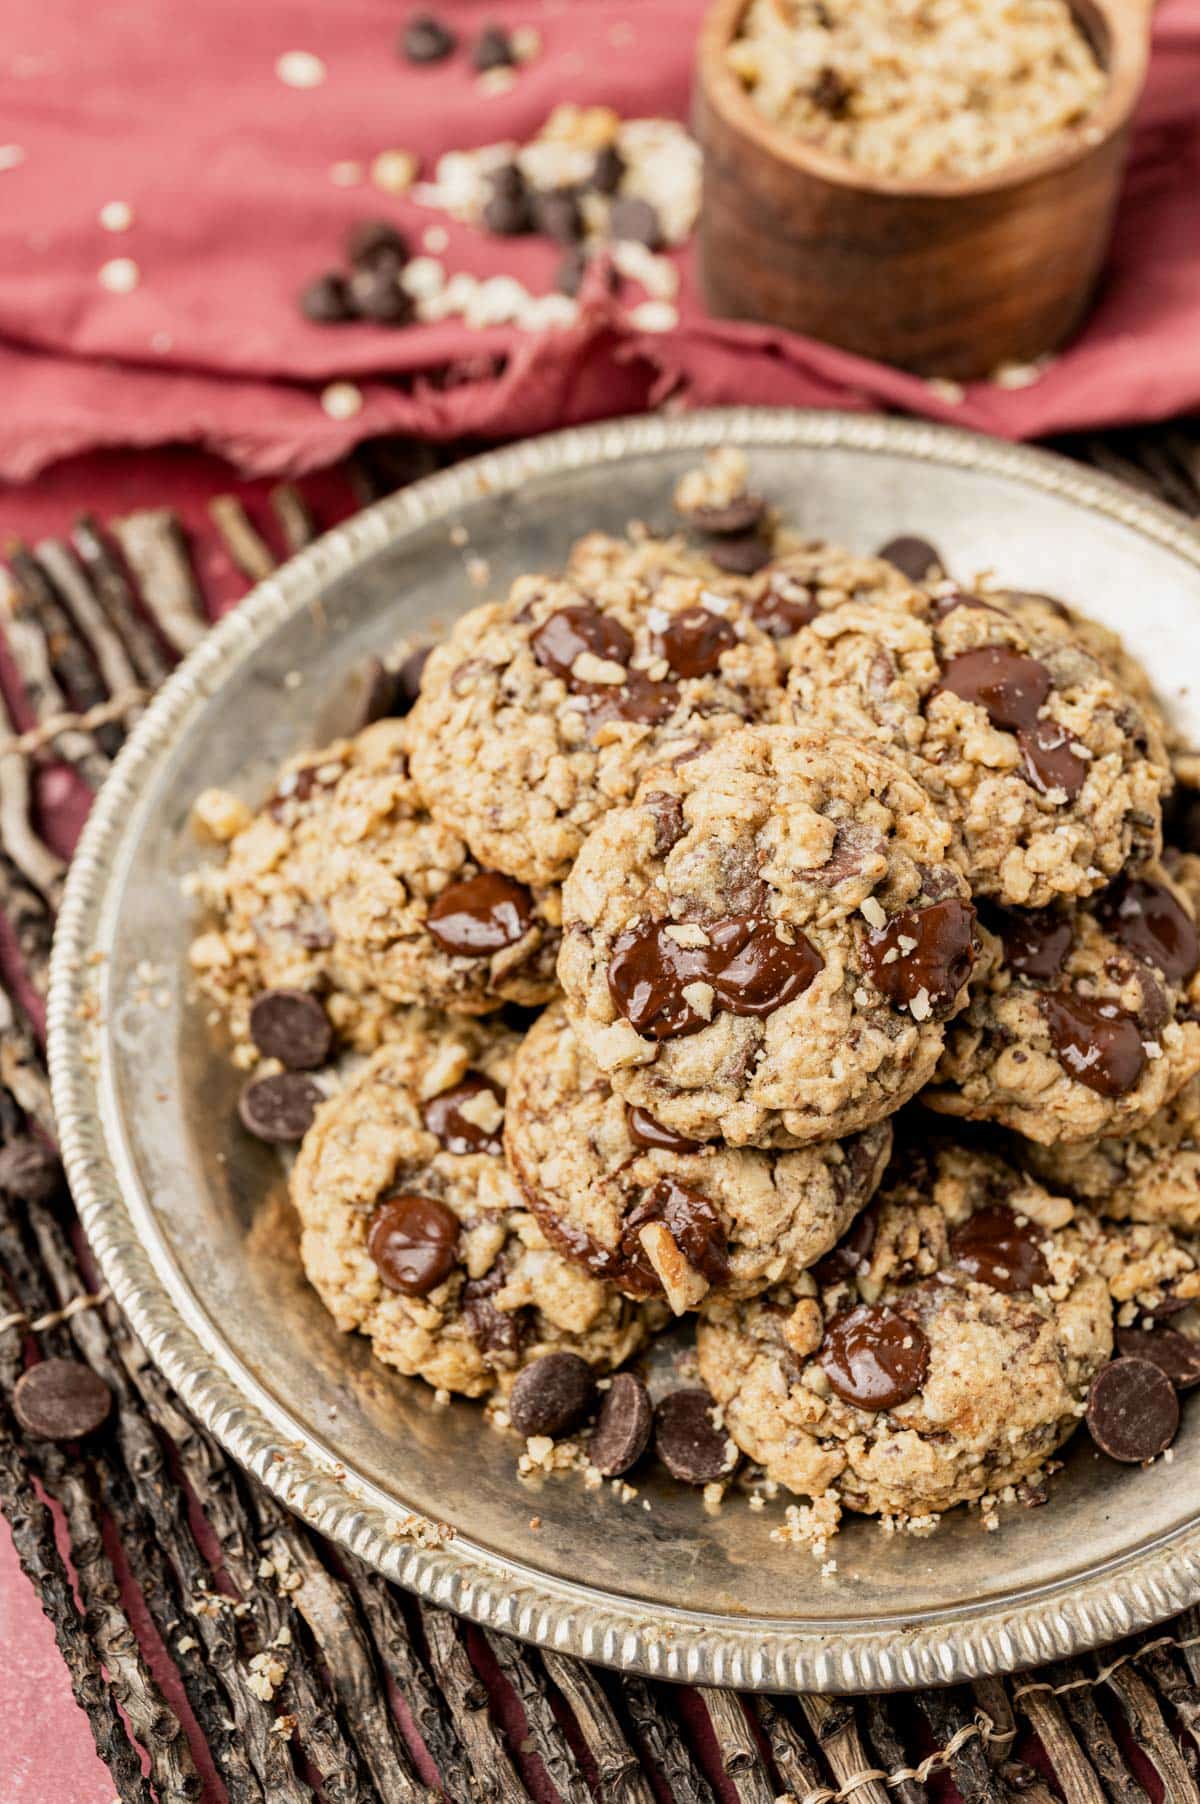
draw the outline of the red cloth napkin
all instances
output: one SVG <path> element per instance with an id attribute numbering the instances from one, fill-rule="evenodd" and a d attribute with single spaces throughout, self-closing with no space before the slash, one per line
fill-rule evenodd
<path id="1" fill-rule="evenodd" d="M 685 250 L 679 329 L 666 335 L 634 330 L 617 304 L 589 307 L 574 329 L 534 338 L 512 327 L 473 332 L 456 320 L 392 331 L 368 324 L 319 329 L 298 316 L 294 296 L 311 274 L 336 261 L 346 226 L 361 217 L 388 215 L 416 236 L 431 222 L 448 224 L 447 268 L 516 273 L 535 292 L 549 291 L 558 254 L 545 242 L 496 240 L 369 186 L 337 187 L 330 167 L 396 147 L 420 152 L 426 174 L 442 151 L 533 134 L 557 101 L 608 102 L 627 116 L 686 115 L 700 0 L 442 0 L 437 9 L 468 40 L 493 17 L 538 29 L 544 48 L 506 95 L 483 98 L 465 59 L 414 69 L 397 58 L 393 44 L 409 8 L 392 0 L 193 0 L 98 6 L 84 0 L 8 0 L 0 69 L 0 477 L 25 478 L 58 456 L 98 445 L 206 444 L 253 473 L 298 471 L 332 461 L 362 437 L 393 430 L 438 437 L 515 435 L 637 407 L 672 393 L 689 404 L 740 401 L 912 409 L 1012 437 L 1166 415 L 1200 404 L 1200 0 L 1164 0 L 1154 19 L 1154 56 L 1107 280 L 1088 328 L 1034 386 L 1015 392 L 982 382 L 954 402 L 916 379 L 777 330 L 709 320 L 699 302 Z M 326 79 L 308 90 L 283 84 L 276 59 L 298 49 L 321 58 Z M 357 382 L 364 405 L 351 419 L 331 419 L 320 403 L 321 388 L 338 377 Z M 141 279 L 132 293 L 107 292 L 96 273 L 112 257 L 133 258 Z M 117 236 L 101 228 L 100 209 L 115 200 L 132 208 L 133 227 Z"/>

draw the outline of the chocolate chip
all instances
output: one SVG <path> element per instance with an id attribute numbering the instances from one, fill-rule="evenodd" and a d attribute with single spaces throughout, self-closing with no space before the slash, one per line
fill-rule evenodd
<path id="1" fill-rule="evenodd" d="M 488 957 L 520 941 L 531 928 L 534 920 L 532 897 L 525 886 L 499 873 L 481 872 L 444 889 L 429 910 L 426 923 L 430 935 L 448 953 L 474 958 Z"/>
<path id="2" fill-rule="evenodd" d="M 23 1373 L 14 1387 L 12 1399 L 13 1411 L 22 1429 L 33 1438 L 54 1441 L 77 1440 L 95 1432 L 109 1417 L 113 1401 L 110 1387 L 86 1365 L 72 1359 L 52 1358 L 43 1361 Z"/>
<path id="3" fill-rule="evenodd" d="M 508 1280 L 502 1257 L 480 1278 L 467 1280 L 460 1294 L 460 1307 L 464 1321 L 487 1363 L 494 1367 L 512 1367 L 516 1362 L 525 1334 L 525 1309 L 499 1309 L 492 1299 Z"/>
<path id="4" fill-rule="evenodd" d="M 369 219 L 357 222 L 349 228 L 346 240 L 346 255 L 354 270 L 382 269 L 393 276 L 410 257 L 409 245 L 403 234 L 388 220 Z"/>
<path id="5" fill-rule="evenodd" d="M 809 92 L 814 105 L 834 119 L 842 119 L 847 115 L 853 91 L 840 73 L 830 65 L 826 65 L 820 71 Z"/>
<path id="6" fill-rule="evenodd" d="M 559 266 L 555 278 L 555 286 L 557 291 L 573 298 L 578 295 L 587 272 L 589 261 L 584 251 L 578 246 L 574 246 L 568 250 Z"/>
<path id="7" fill-rule="evenodd" d="M 662 1222 L 688 1263 L 712 1284 L 723 1284 L 729 1277 L 726 1228 L 708 1197 L 668 1176 L 660 1181 L 626 1216 L 621 1232 L 620 1253 L 624 1262 L 657 1290 L 661 1286 L 641 1244 L 640 1229 L 652 1223 Z"/>
<path id="8" fill-rule="evenodd" d="M 765 587 L 750 601 L 750 611 L 757 625 L 772 638 L 779 639 L 789 637 L 816 618 L 820 610 L 811 587 L 784 569 L 766 572 Z"/>
<path id="9" fill-rule="evenodd" d="M 483 1094 L 490 1094 L 503 1109 L 504 1092 L 499 1085 L 481 1073 L 470 1072 L 458 1084 L 427 1101 L 422 1108 L 422 1116 L 426 1126 L 448 1152 L 458 1155 L 481 1154 L 501 1155 L 503 1148 L 501 1123 L 492 1128 L 481 1127 L 462 1113 L 462 1105 Z"/>
<path id="10" fill-rule="evenodd" d="M 243 1126 L 256 1137 L 271 1144 L 292 1144 L 300 1141 L 311 1125 L 315 1111 L 322 1098 L 322 1093 L 312 1079 L 298 1072 L 286 1072 L 253 1079 L 244 1088 L 239 1099 L 238 1112 Z"/>
<path id="11" fill-rule="evenodd" d="M 714 1402 L 708 1391 L 701 1388 L 675 1390 L 662 1398 L 655 1411 L 655 1445 L 657 1454 L 673 1477 L 683 1483 L 700 1486 L 728 1477 L 736 1467 L 739 1456 L 729 1437 L 715 1426 L 713 1420 Z"/>
<path id="12" fill-rule="evenodd" d="M 406 715 L 418 699 L 423 671 L 433 648 L 429 646 L 422 646 L 415 649 L 406 656 L 396 671 L 396 698 L 393 713 L 400 716 Z"/>
<path id="13" fill-rule="evenodd" d="M 249 1021 L 250 1034 L 258 1050 L 266 1057 L 277 1059 L 290 1070 L 310 1070 L 319 1067 L 328 1059 L 333 1044 L 333 1028 L 318 998 L 305 991 L 280 989 L 261 993 L 251 1006 Z"/>
<path id="14" fill-rule="evenodd" d="M 470 60 L 472 68 L 481 73 L 491 69 L 512 66 L 516 59 L 508 33 L 500 25 L 490 24 L 482 30 L 473 47 Z"/>
<path id="15" fill-rule="evenodd" d="M 646 1387 L 635 1374 L 617 1373 L 603 1397 L 588 1448 L 589 1463 L 606 1477 L 614 1478 L 630 1470 L 642 1456 L 648 1446 L 653 1423 L 653 1412 Z"/>
<path id="16" fill-rule="evenodd" d="M 1164 806 L 1163 826 L 1166 843 L 1184 852 L 1200 853 L 1200 790 L 1178 785 Z"/>
<path id="17" fill-rule="evenodd" d="M 862 964 L 881 994 L 894 1006 L 911 1006 L 923 991 L 934 1017 L 952 1007 L 971 973 L 976 955 L 975 910 L 971 904 L 954 897 L 923 908 L 898 910 L 883 928 L 872 929 L 862 937 Z"/>
<path id="18" fill-rule="evenodd" d="M 1087 765 L 1071 748 L 1066 730 L 1039 715 L 1052 689 L 1051 673 L 1045 665 L 1006 646 L 983 646 L 957 655 L 945 666 L 940 688 L 984 708 L 993 727 L 1014 733 L 1024 756 L 1026 778 L 1041 792 L 1062 790 L 1071 801 L 1079 794 L 1087 775 Z"/>
<path id="19" fill-rule="evenodd" d="M 619 1013 L 629 1021 L 639 1035 L 657 1040 L 679 1037 L 701 1030 L 706 1018 L 697 1012 L 682 994 L 685 987 L 706 978 L 706 948 L 681 947 L 666 931 L 667 923 L 647 923 L 623 933 L 616 939 L 607 974 L 608 990 Z"/>
<path id="20" fill-rule="evenodd" d="M 1144 1359 L 1157 1366 L 1178 1390 L 1189 1389 L 1200 1383 L 1200 1341 L 1175 1330 L 1157 1327 L 1151 1328 L 1122 1327 L 1117 1330 L 1117 1346 L 1122 1356 Z"/>
<path id="21" fill-rule="evenodd" d="M 808 988 L 823 967 L 824 960 L 804 934 L 796 928 L 791 943 L 780 938 L 770 920 L 737 918 L 712 924 L 708 931 L 715 957 L 710 975 L 718 1004 L 734 1014 L 764 1017 L 791 1001 Z"/>
<path id="22" fill-rule="evenodd" d="M 878 1213 L 876 1208 L 868 1207 L 858 1217 L 838 1244 L 813 1268 L 816 1280 L 823 1288 L 864 1273 L 869 1267 L 878 1229 Z"/>
<path id="23" fill-rule="evenodd" d="M 1160 970 L 1169 982 L 1180 983 L 1192 975 L 1200 961 L 1200 942 L 1192 919 L 1166 885 L 1147 879 L 1121 877 L 1099 897 L 1095 910 L 1104 927 L 1126 950 Z"/>
<path id="24" fill-rule="evenodd" d="M 1110 1097 L 1123 1095 L 1137 1084 L 1147 1060 L 1138 1023 L 1113 1003 L 1094 1000 L 1066 990 L 1042 993 L 1038 999 L 1056 1057 L 1071 1077 L 1099 1094 Z"/>
<path id="25" fill-rule="evenodd" d="M 884 843 L 878 829 L 856 821 L 843 821 L 837 825 L 829 856 L 822 865 L 807 868 L 803 874 L 811 880 L 831 888 L 848 878 L 860 876 L 867 864 L 882 858 Z"/>
<path id="26" fill-rule="evenodd" d="M 1069 918 L 1049 910 L 1027 910 L 1007 909 L 991 906 L 985 912 L 984 921 L 1001 938 L 1006 964 L 1021 976 L 1037 980 L 1051 981 L 1059 976 L 1073 941 L 1073 928 Z"/>
<path id="27" fill-rule="evenodd" d="M 350 280 L 350 298 L 355 311 L 360 318 L 379 324 L 400 325 L 409 323 L 415 317 L 414 302 L 398 282 L 396 274 L 392 269 L 381 267 L 357 269 Z"/>
<path id="28" fill-rule="evenodd" d="M 550 614 L 530 636 L 530 645 L 537 662 L 574 688 L 578 686 L 572 674 L 576 659 L 583 653 L 589 653 L 601 660 L 626 666 L 633 654 L 633 638 L 617 618 L 587 604 L 564 608 Z"/>
<path id="29" fill-rule="evenodd" d="M 643 243 L 652 250 L 661 249 L 663 242 L 663 232 L 658 213 L 650 203 L 639 197 L 627 196 L 614 199 L 609 216 L 609 234 L 613 239 Z"/>
<path id="30" fill-rule="evenodd" d="M 577 195 L 572 188 L 560 188 L 539 193 L 534 199 L 534 218 L 537 230 L 543 235 L 561 244 L 574 244 L 583 236 L 584 224 Z"/>
<path id="31" fill-rule="evenodd" d="M 723 654 L 737 645 L 737 634 L 731 622 L 710 608 L 697 604 L 675 614 L 663 630 L 653 635 L 652 648 L 657 655 L 666 659 L 673 672 L 681 678 L 698 678 L 717 669 Z"/>
<path id="32" fill-rule="evenodd" d="M 889 540 L 879 548 L 876 555 L 894 566 L 914 584 L 944 576 L 945 568 L 941 555 L 929 541 L 916 535 L 901 535 Z"/>
<path id="33" fill-rule="evenodd" d="M 718 568 L 731 574 L 745 576 L 753 575 L 770 562 L 772 554 L 768 543 L 757 531 L 720 538 L 707 547 L 706 554 Z"/>
<path id="34" fill-rule="evenodd" d="M 891 1308 L 862 1304 L 836 1315 L 827 1325 L 818 1358 L 829 1384 L 839 1397 L 858 1408 L 873 1412 L 897 1407 L 917 1393 L 927 1380 L 930 1344 L 919 1326 Z"/>
<path id="35" fill-rule="evenodd" d="M 653 850 L 656 857 L 663 857 L 683 837 L 685 826 L 681 798 L 666 792 L 654 791 L 641 798 L 641 804 L 654 820 L 655 832 Z"/>
<path id="36" fill-rule="evenodd" d="M 590 1367 L 580 1355 L 565 1351 L 556 1351 L 534 1360 L 517 1376 L 508 1400 L 508 1413 L 513 1426 L 526 1438 L 537 1435 L 558 1436 L 577 1424 L 587 1412 L 595 1396 L 595 1381 Z"/>
<path id="37" fill-rule="evenodd" d="M 460 1232 L 459 1218 L 449 1206 L 438 1199 L 412 1193 L 400 1193 L 384 1198 L 374 1211 L 368 1233 L 368 1250 L 386 1286 L 407 1296 L 424 1297 L 447 1277 L 456 1264 Z"/>
<path id="38" fill-rule="evenodd" d="M 617 192 L 626 167 L 624 158 L 614 143 L 601 148 L 595 158 L 587 185 L 596 192 L 611 196 Z"/>
<path id="39" fill-rule="evenodd" d="M 1048 1286 L 1051 1281 L 1051 1272 L 1039 1245 L 1036 1230 L 1027 1222 L 1019 1221 L 1012 1210 L 1002 1205 L 989 1205 L 978 1210 L 951 1233 L 949 1245 L 953 1264 L 975 1279 L 1004 1294 L 1014 1294 Z"/>
<path id="40" fill-rule="evenodd" d="M 528 234 L 534 230 L 533 200 L 520 167 L 513 162 L 493 168 L 488 177 L 490 193 L 482 211 L 483 224 L 496 235 L 509 236 Z"/>
<path id="41" fill-rule="evenodd" d="M 340 272 L 330 271 L 315 277 L 300 293 L 298 305 L 303 316 L 311 322 L 324 324 L 345 322 L 355 317 L 347 280 Z"/>
<path id="42" fill-rule="evenodd" d="M 699 1151 L 703 1143 L 683 1136 L 664 1126 L 643 1108 L 630 1105 L 625 1112 L 629 1136 L 635 1145 L 644 1149 L 657 1149 L 683 1153 Z"/>
<path id="43" fill-rule="evenodd" d="M 1120 1356 L 1101 1369 L 1092 1381 L 1087 1400 L 1086 1423 L 1094 1443 L 1112 1458 L 1127 1463 L 1142 1463 L 1162 1453 L 1172 1442 L 1179 1424 L 1179 1404 L 1174 1386 L 1158 1365 L 1145 1358 Z"/>
<path id="44" fill-rule="evenodd" d="M 0 1149 L 0 1189 L 14 1201 L 44 1203 L 52 1201 L 64 1187 L 65 1180 L 62 1164 L 56 1152 L 31 1136 L 21 1136 L 10 1141 Z"/>
<path id="45" fill-rule="evenodd" d="M 807 990 L 824 963 L 804 934 L 796 930 L 792 943 L 780 939 L 771 920 L 752 917 L 731 917 L 707 926 L 708 945 L 684 948 L 669 934 L 670 923 L 648 922 L 617 937 L 608 970 L 608 989 L 619 1011 L 641 1035 L 659 1040 L 694 1033 L 705 1025 L 705 1019 L 682 993 L 695 982 L 705 982 L 713 987 L 715 1003 L 738 1015 L 766 1016 Z"/>
<path id="46" fill-rule="evenodd" d="M 457 47 L 457 37 L 443 22 L 432 14 L 424 13 L 411 16 L 405 28 L 398 47 L 401 53 L 409 62 L 420 65 L 437 63 L 449 57 Z"/>
<path id="47" fill-rule="evenodd" d="M 593 730 L 608 722 L 620 720 L 656 726 L 669 718 L 679 702 L 679 690 L 675 683 L 653 681 L 642 670 L 630 669 L 621 685 L 574 686 L 578 692 L 586 694 L 589 723 Z"/>
<path id="48" fill-rule="evenodd" d="M 715 536 L 735 536 L 749 532 L 760 525 L 766 513 L 766 501 L 760 496 L 745 492 L 720 506 L 704 506 L 681 511 L 690 524 L 697 530 Z"/>

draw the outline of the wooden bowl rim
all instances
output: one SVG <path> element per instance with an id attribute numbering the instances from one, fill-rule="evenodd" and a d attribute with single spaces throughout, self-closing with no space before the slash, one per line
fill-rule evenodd
<path id="1" fill-rule="evenodd" d="M 1087 123 L 1088 137 L 1079 136 L 1062 147 L 998 166 L 995 170 L 976 176 L 910 179 L 873 172 L 780 129 L 757 110 L 742 83 L 728 65 L 726 53 L 750 0 L 715 0 L 702 25 L 698 49 L 697 75 L 702 91 L 725 121 L 778 161 L 841 187 L 900 198 L 963 198 L 1019 187 L 1042 176 L 1066 169 L 1098 151 L 1125 127 L 1143 89 L 1149 57 L 1149 4 L 1143 11 L 1126 0 L 1084 0 L 1102 19 L 1108 35 L 1108 88 Z M 1080 0 L 1069 0 L 1076 11 Z"/>

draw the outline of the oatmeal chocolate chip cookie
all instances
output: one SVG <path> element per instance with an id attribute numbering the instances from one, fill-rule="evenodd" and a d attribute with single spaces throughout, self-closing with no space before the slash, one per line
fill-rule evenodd
<path id="1" fill-rule="evenodd" d="M 963 877 L 945 861 L 948 830 L 919 786 L 882 751 L 840 737 L 783 726 L 738 730 L 694 758 L 649 773 L 633 805 L 610 812 L 588 839 L 564 890 L 564 939 L 558 967 L 570 1017 L 589 1055 L 624 1100 L 685 1139 L 782 1146 L 846 1137 L 893 1112 L 933 1074 L 949 1019 L 963 1004 L 975 956 L 974 913 Z"/>
<path id="2" fill-rule="evenodd" d="M 1200 1234 L 1200 1076 L 1191 1078 L 1170 1101 L 1141 1126 L 1124 1137 L 1108 1137 L 1074 1144 L 1028 1145 L 1022 1153 L 1025 1162 L 1045 1181 L 1113 1220 L 1163 1224 L 1189 1234 Z"/>
<path id="3" fill-rule="evenodd" d="M 936 590 L 849 604 L 823 612 L 799 634 L 793 648 L 789 688 L 796 718 L 878 741 L 905 761 L 954 828 L 956 849 L 975 892 L 1014 906 L 1035 907 L 1093 892 L 1124 869 L 1156 857 L 1161 843 L 1161 800 L 1170 782 L 1161 736 L 1108 670 L 1082 646 L 1042 620 L 942 584 Z"/>
<path id="4" fill-rule="evenodd" d="M 402 1019 L 400 1037 L 378 1050 L 345 1088 L 321 1107 L 292 1171 L 291 1194 L 302 1223 L 301 1253 L 306 1273 L 341 1329 L 367 1334 L 378 1357 L 408 1375 L 419 1375 L 436 1387 L 481 1396 L 548 1351 L 569 1348 L 603 1370 L 618 1365 L 641 1344 L 657 1307 L 635 1305 L 552 1250 L 519 1195 L 501 1156 L 505 1092 L 518 1037 L 497 1025 L 411 1010 Z"/>
<path id="5" fill-rule="evenodd" d="M 1048 1146 L 1130 1134 L 1146 1126 L 1200 1068 L 1200 984 L 1195 902 L 1200 895 L 1200 860 L 1182 860 L 1176 882 L 1161 867 L 1151 866 L 1140 876 L 1123 876 L 1103 892 L 1071 907 L 1038 911 L 984 910 L 988 952 L 967 1007 L 948 1029 L 945 1054 L 923 1102 L 943 1113 L 996 1121 Z"/>
<path id="6" fill-rule="evenodd" d="M 831 1248 L 874 1191 L 891 1147 L 891 1126 L 883 1121 L 848 1139 L 781 1151 L 688 1141 L 620 1098 L 587 1054 L 559 1004 L 542 1014 L 516 1056 L 506 1116 L 506 1149 L 510 1167 L 552 1245 L 633 1297 L 664 1294 L 676 1314 L 694 1309 L 705 1296 L 745 1297 L 796 1277 Z"/>
<path id="7" fill-rule="evenodd" d="M 528 884 L 550 884 L 564 879 L 586 834 L 609 807 L 627 802 L 647 765 L 687 751 L 749 721 L 778 718 L 784 708 L 775 648 L 731 593 L 664 566 L 661 551 L 630 543 L 594 577 L 578 559 L 564 577 L 522 576 L 505 601 L 476 608 L 458 621 L 449 639 L 431 654 L 411 721 L 413 773 L 436 819 L 465 839 L 480 862 Z"/>
<path id="8" fill-rule="evenodd" d="M 201 872 L 194 886 L 217 919 L 191 946 L 191 962 L 203 989 L 228 1009 L 236 1041 L 249 1042 L 254 1001 L 267 990 L 322 994 L 330 1019 L 345 1040 L 364 1050 L 379 1042 L 395 1004 L 420 1002 L 469 1014 L 491 1011 L 506 1002 L 538 1006 L 553 994 L 560 900 L 557 891 L 536 892 L 473 861 L 460 838 L 426 813 L 409 773 L 407 723 L 388 719 L 287 765 L 269 801 L 230 844 L 224 865 Z"/>
<path id="9" fill-rule="evenodd" d="M 1091 1269 L 1088 1239 L 1073 1219 L 1073 1207 L 989 1155 L 955 1146 L 906 1147 L 899 1152 L 875 1200 L 835 1253 L 802 1282 L 740 1305 L 714 1303 L 706 1308 L 698 1331 L 699 1366 L 735 1442 L 773 1478 L 795 1492 L 816 1497 L 828 1494 L 857 1511 L 922 1517 L 1014 1484 L 1036 1471 L 1076 1428 L 1091 1380 L 1113 1350 L 1112 1309 L 1105 1278 Z"/>

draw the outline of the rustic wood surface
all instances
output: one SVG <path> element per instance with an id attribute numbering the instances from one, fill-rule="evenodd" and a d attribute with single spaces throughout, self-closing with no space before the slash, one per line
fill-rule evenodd
<path id="1" fill-rule="evenodd" d="M 127 1804 L 190 1804 L 205 1796 L 196 1754 L 206 1747 L 228 1804 L 474 1804 L 589 1804 L 802 1804 L 910 1804 L 956 1796 L 971 1804 L 1135 1804 L 1144 1799 L 1200 1804 L 1200 1615 L 1192 1611 L 1152 1633 L 1057 1668 L 915 1697 L 779 1698 L 666 1686 L 525 1647 L 416 1602 L 313 1535 L 232 1464 L 187 1414 L 102 1292 L 54 1159 L 45 1157 L 54 1126 L 35 1023 L 63 864 L 30 823 L 30 767 L 56 755 L 94 789 L 142 700 L 200 628 L 203 594 L 186 537 L 159 510 L 107 528 L 83 518 L 71 538 L 16 551 L 0 589 L 6 638 L 37 731 L 20 735 L 0 716 L 0 901 L 22 969 L 0 993 L 0 1496 L 24 1572 L 35 1586 L 118 1797 Z M 102 1377 L 115 1397 L 110 1423 L 82 1446 L 23 1436 L 11 1406 L 20 1373 L 42 1356 L 78 1359 Z M 1190 425 L 1072 442 L 1062 447 L 1200 516 L 1200 430 Z M 304 495 L 286 485 L 272 495 L 274 522 L 254 523 L 236 499 L 212 508 L 212 524 L 249 578 L 317 530 Z M 406 448 L 373 446 L 354 461 L 355 491 L 370 499 L 415 472 Z M 170 1698 L 123 1602 L 122 1575 L 134 1581 L 179 1681 Z M 54 1515 L 65 1525 L 69 1560 L 59 1552 Z"/>

